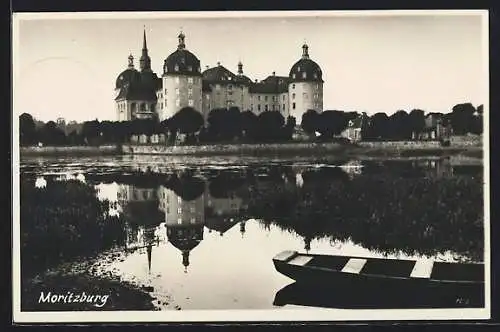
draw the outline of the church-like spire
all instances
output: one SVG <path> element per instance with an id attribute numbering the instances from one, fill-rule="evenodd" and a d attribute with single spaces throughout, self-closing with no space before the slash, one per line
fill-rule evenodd
<path id="1" fill-rule="evenodd" d="M 143 43 L 142 54 L 140 60 L 140 67 L 141 71 L 150 71 L 151 69 L 151 60 L 148 54 L 147 44 L 145 27 L 144 26 L 143 37 Z"/>
<path id="2" fill-rule="evenodd" d="M 184 272 L 187 273 L 187 267 L 188 267 L 190 263 L 189 262 L 189 256 L 190 252 L 187 250 L 186 250 L 182 252 L 182 256 L 183 258 L 182 262 L 184 267 Z"/>
<path id="3" fill-rule="evenodd" d="M 302 47 L 303 52 L 302 57 L 302 58 L 307 59 L 309 58 L 308 47 L 308 45 L 304 42 L 303 46 Z"/>
<path id="4" fill-rule="evenodd" d="M 181 28 L 181 31 L 179 35 L 178 36 L 178 49 L 181 50 L 185 49 L 186 45 L 185 44 L 185 36 Z"/>
<path id="5" fill-rule="evenodd" d="M 246 222 L 245 221 L 241 221 L 243 222 L 240 222 L 240 231 L 242 238 L 243 238 L 246 231 L 245 226 L 246 226 Z"/>
<path id="6" fill-rule="evenodd" d="M 133 69 L 134 67 L 134 58 L 132 54 L 131 53 L 128 57 L 128 67 L 129 69 Z"/>
<path id="7" fill-rule="evenodd" d="M 152 256 L 152 245 L 148 245 L 147 250 L 148 267 L 148 271 L 150 274 L 151 270 L 151 266 L 152 260 L 151 254 Z"/>
<path id="8" fill-rule="evenodd" d="M 238 64 L 238 75 L 243 75 L 243 65 L 241 61 L 239 61 Z"/>

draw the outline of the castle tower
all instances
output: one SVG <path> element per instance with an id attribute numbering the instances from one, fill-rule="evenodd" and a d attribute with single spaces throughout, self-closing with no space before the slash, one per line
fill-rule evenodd
<path id="1" fill-rule="evenodd" d="M 302 119 L 302 115 L 309 109 L 313 109 L 319 112 L 323 112 L 323 82 L 321 69 L 317 63 L 310 59 L 309 51 L 309 47 L 305 42 L 302 46 L 302 56 L 292 67 L 289 74 L 290 83 L 289 84 L 289 105 L 290 115 L 295 117 L 297 124 L 300 125 Z"/>
<path id="2" fill-rule="evenodd" d="M 163 69 L 162 86 L 163 92 L 159 95 L 163 96 L 158 100 L 159 106 L 157 109 L 160 122 L 171 117 L 180 110 L 185 107 L 191 107 L 202 113 L 202 81 L 200 63 L 198 58 L 186 48 L 185 36 L 182 31 L 178 36 L 178 45 L 176 50 L 165 59 Z"/>
<path id="3" fill-rule="evenodd" d="M 140 68 L 141 72 L 150 71 L 151 71 L 151 59 L 148 54 L 148 51 L 146 37 L 146 32 L 144 27 L 143 38 L 143 43 L 142 54 L 140 60 Z"/>

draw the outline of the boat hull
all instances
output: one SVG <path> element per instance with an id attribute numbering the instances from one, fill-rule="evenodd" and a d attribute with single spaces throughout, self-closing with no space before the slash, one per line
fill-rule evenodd
<path id="1" fill-rule="evenodd" d="M 277 271 L 300 284 L 316 285 L 324 287 L 345 287 L 361 289 L 371 289 L 375 288 L 390 289 L 406 289 L 410 288 L 422 289 L 426 288 L 437 289 L 449 288 L 454 289 L 458 288 L 465 289 L 484 289 L 484 283 L 445 281 L 441 281 L 424 278 L 390 278 L 382 276 L 372 276 L 353 273 L 349 273 L 322 268 L 292 265 L 285 261 L 273 260 L 274 266 Z"/>

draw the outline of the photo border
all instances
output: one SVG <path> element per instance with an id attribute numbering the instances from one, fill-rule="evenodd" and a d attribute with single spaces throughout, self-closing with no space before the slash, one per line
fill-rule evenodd
<path id="1" fill-rule="evenodd" d="M 109 323 L 142 322 L 267 322 L 340 321 L 359 321 L 442 320 L 476 320 L 491 319 L 491 309 L 490 204 L 490 171 L 489 90 L 489 18 L 487 10 L 477 10 L 465 11 L 461 10 L 460 14 L 476 15 L 481 11 L 483 18 L 483 47 L 486 47 L 483 73 L 485 77 L 484 118 L 483 150 L 485 229 L 484 227 L 485 296 L 485 309 L 479 309 L 342 309 L 302 309 L 298 310 L 280 309 L 258 310 L 199 310 L 147 312 L 138 311 L 66 312 L 20 312 L 20 251 L 19 208 L 19 161 L 18 114 L 12 111 L 12 175 L 13 179 L 12 196 L 12 210 L 13 272 L 12 276 L 13 318 L 16 323 L 88 323 L 105 322 Z M 240 11 L 218 12 L 115 12 L 69 13 L 13 13 L 12 24 L 13 97 L 12 104 L 15 110 L 16 74 L 20 71 L 14 58 L 19 51 L 19 39 L 16 35 L 19 31 L 19 19 L 39 19 L 43 17 L 53 19 L 75 19 L 80 18 L 101 19 L 190 18 L 194 18 L 198 15 L 214 17 L 275 17 L 320 16 L 339 15 L 339 11 L 286 11 L 264 12 L 259 11 L 247 12 Z M 342 11 L 341 15 L 365 16 L 400 15 L 429 15 L 429 10 L 408 11 L 404 10 L 374 11 Z M 446 15 L 456 15 L 457 10 L 432 10 L 433 14 Z M 463 318 L 464 313 L 470 314 L 467 318 Z"/>

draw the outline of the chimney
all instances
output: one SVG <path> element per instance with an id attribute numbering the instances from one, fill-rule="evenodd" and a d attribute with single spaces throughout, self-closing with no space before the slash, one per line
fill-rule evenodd
<path id="1" fill-rule="evenodd" d="M 217 63 L 218 66 L 221 66 L 221 62 L 219 60 Z"/>
<path id="2" fill-rule="evenodd" d="M 275 71 L 274 72 L 273 70 L 272 75 L 275 76 Z"/>
<path id="3" fill-rule="evenodd" d="M 209 65 L 206 65 L 206 69 L 209 69 L 210 68 Z"/>
<path id="4" fill-rule="evenodd" d="M 255 79 L 255 83 L 258 83 L 258 81 L 259 80 Z"/>

